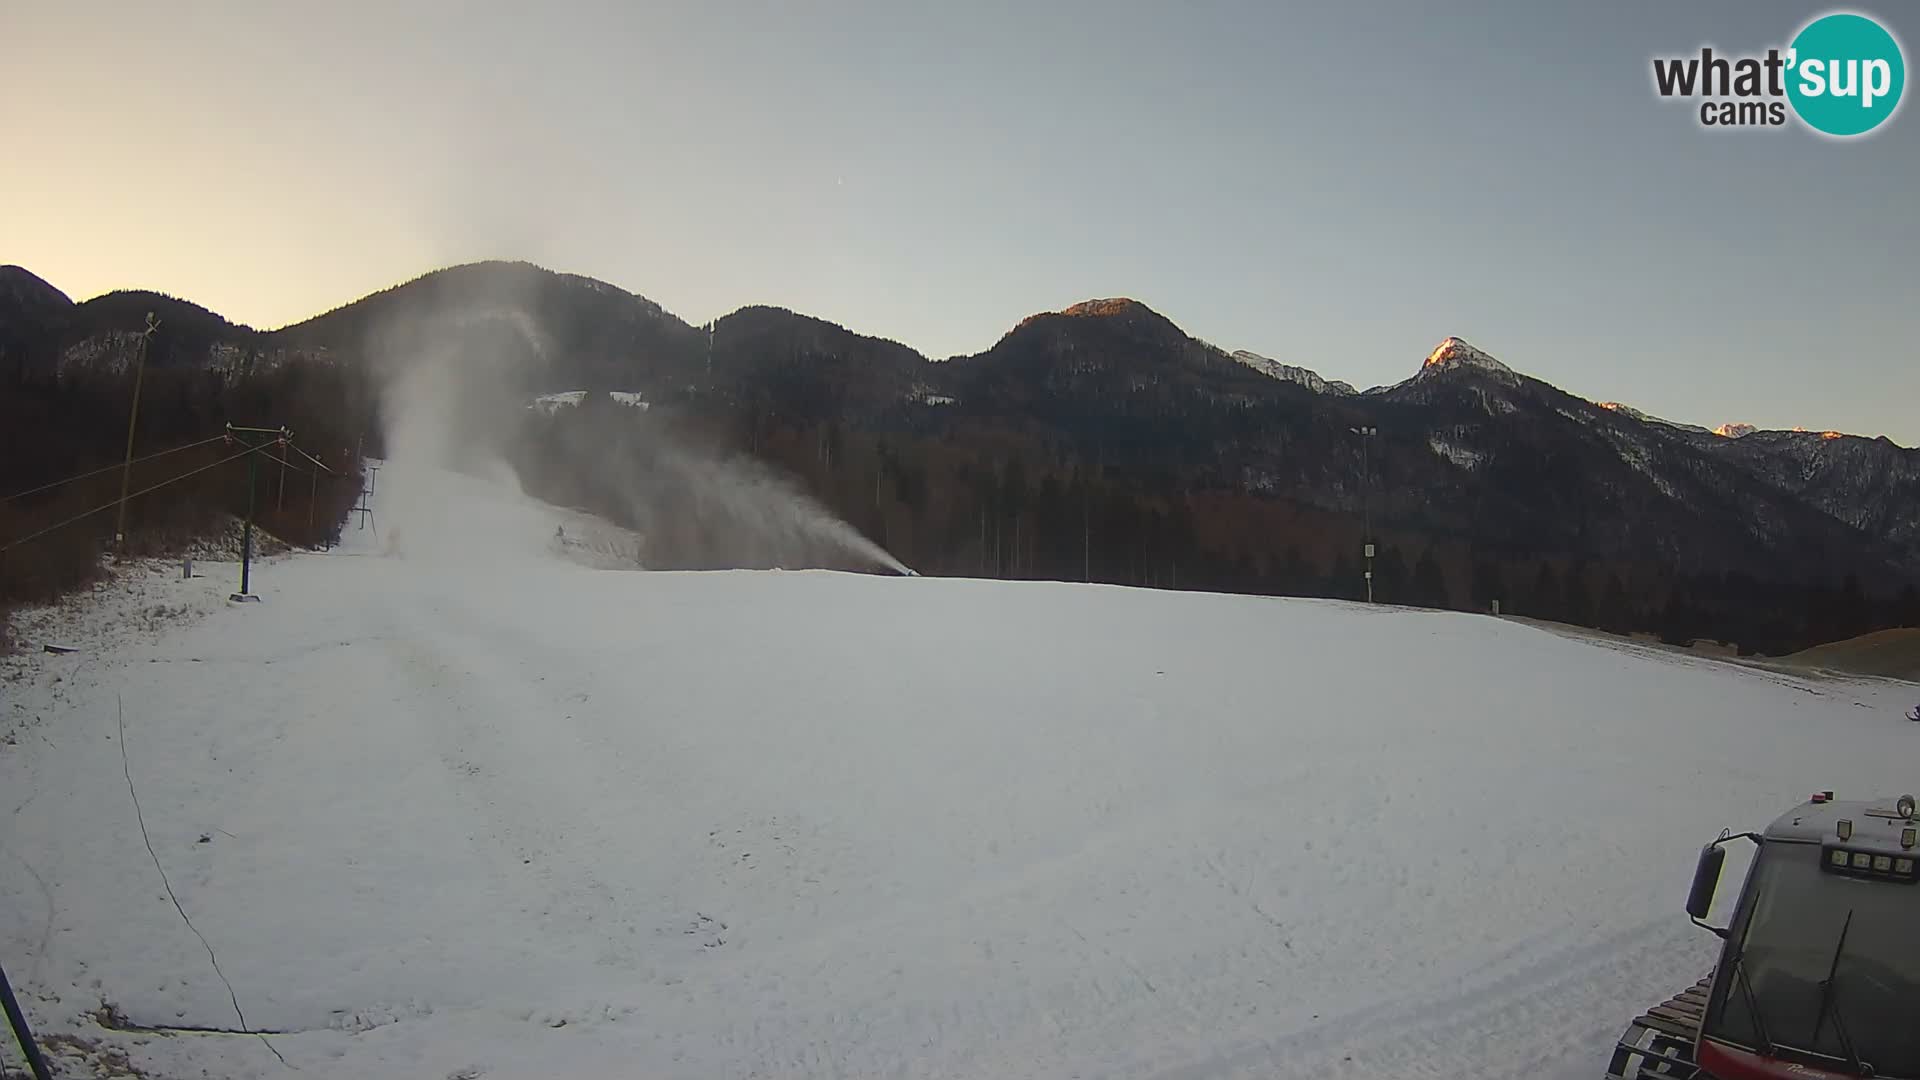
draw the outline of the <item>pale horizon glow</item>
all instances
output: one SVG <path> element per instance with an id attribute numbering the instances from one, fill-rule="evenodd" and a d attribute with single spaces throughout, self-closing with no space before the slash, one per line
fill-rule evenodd
<path id="1" fill-rule="evenodd" d="M 1782 3 L 1560 9 L 1516 2 L 1328 9 L 1238 2 L 972 5 L 928 11 L 881 3 L 554 5 L 536 11 L 436 3 L 285 9 L 214 0 L 169 11 L 132 3 L 9 7 L 0 13 L 0 63 L 12 78 L 0 102 L 0 262 L 20 264 L 79 300 L 123 287 L 161 290 L 262 330 L 290 324 L 442 266 L 497 257 L 606 280 L 697 324 L 753 303 L 783 306 L 942 357 L 983 351 L 1023 317 L 1095 297 L 1132 296 L 1222 349 L 1244 349 L 1363 387 L 1400 381 L 1450 334 L 1566 391 L 1685 423 L 1844 431 L 1918 445 L 1920 246 L 1920 113 L 1906 109 L 1866 141 L 1834 142 L 1797 130 L 1710 132 L 1649 88 L 1651 56 L 1775 46 L 1824 6 Z M 1907 8 L 1867 9 L 1906 43 L 1920 39 Z"/>

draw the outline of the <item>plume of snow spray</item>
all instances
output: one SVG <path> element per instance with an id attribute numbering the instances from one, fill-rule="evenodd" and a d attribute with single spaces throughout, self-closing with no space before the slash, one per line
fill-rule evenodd
<path id="1" fill-rule="evenodd" d="M 381 420 L 387 463 L 378 481 L 385 490 L 381 502 L 390 552 L 464 563 L 511 560 L 536 552 L 552 528 L 524 497 L 517 475 L 499 451 L 497 419 L 516 408 L 519 381 L 510 373 L 526 366 L 525 350 L 538 350 L 541 342 L 525 328 L 523 318 L 484 328 L 477 320 L 428 317 L 393 322 L 383 327 L 369 349 L 381 379 Z M 500 491 L 491 497 L 473 497 L 475 485 Z M 514 332 L 507 338 L 497 333 L 501 324 Z M 519 349 L 506 347 L 513 337 L 524 343 Z"/>
<path id="2" fill-rule="evenodd" d="M 494 290 L 480 306 L 445 295 L 434 309 L 387 321 L 369 344 L 371 358 L 383 375 L 382 417 L 389 464 L 380 481 L 393 487 L 383 504 L 404 517 L 391 528 L 411 546 L 463 560 L 549 549 L 562 511 L 552 507 L 535 512 L 508 457 L 529 402 L 548 380 L 555 360 L 553 340 L 526 305 Z M 701 565 L 777 566 L 860 565 L 912 574 L 900 561 L 759 462 L 712 453 L 684 443 L 637 411 L 629 418 L 648 429 L 627 454 L 615 454 L 590 437 L 518 445 L 519 460 L 532 462 L 533 475 L 575 481 L 564 486 L 600 492 L 599 501 L 625 505 L 630 524 L 642 531 L 642 548 Z M 451 489 L 470 483 L 454 473 L 506 488 L 520 508 L 507 521 L 503 503 L 463 498 Z"/>
<path id="3" fill-rule="evenodd" d="M 746 548 L 759 549 L 760 557 L 777 565 L 790 561 L 806 562 L 810 557 L 840 555 L 905 575 L 913 573 L 896 558 L 763 465 L 750 459 L 708 457 L 668 443 L 657 450 L 656 461 L 710 505 L 702 509 L 740 534 Z"/>

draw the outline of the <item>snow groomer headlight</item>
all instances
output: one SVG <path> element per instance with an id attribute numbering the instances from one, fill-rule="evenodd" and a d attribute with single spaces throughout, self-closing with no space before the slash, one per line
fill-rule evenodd
<path id="1" fill-rule="evenodd" d="M 1823 867 L 1830 872 L 1849 876 L 1908 883 L 1920 880 L 1920 873 L 1916 867 L 1916 857 L 1909 855 L 1893 855 L 1828 846 L 1824 850 Z"/>

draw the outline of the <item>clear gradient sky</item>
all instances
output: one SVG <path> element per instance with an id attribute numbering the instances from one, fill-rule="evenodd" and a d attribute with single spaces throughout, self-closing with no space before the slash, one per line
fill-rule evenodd
<path id="1" fill-rule="evenodd" d="M 1875 136 L 1841 144 L 1798 129 L 1704 132 L 1692 107 L 1653 95 L 1650 57 L 1781 45 L 1824 5 L 1780 3 L 1439 3 L 849 2 L 510 4 L 0 1 L 0 261 L 23 264 L 79 299 L 118 287 L 160 288 L 261 328 L 287 324 L 445 263 L 513 257 L 606 279 L 698 322 L 749 303 L 777 303 L 944 356 L 984 349 L 1023 315 L 1102 295 L 1138 297 L 1203 339 L 1304 365 L 1363 386 L 1402 379 L 1442 336 L 1457 333 L 1520 369 L 1593 399 L 1617 399 L 1681 421 L 1834 428 L 1920 443 L 1920 116 L 1911 102 Z M 1920 5 L 1856 6 L 1894 30 L 1914 67 Z"/>

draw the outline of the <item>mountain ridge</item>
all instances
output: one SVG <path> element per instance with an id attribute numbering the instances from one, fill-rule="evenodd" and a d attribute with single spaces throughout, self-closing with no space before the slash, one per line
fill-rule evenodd
<path id="1" fill-rule="evenodd" d="M 28 282 L 79 310 L 102 300 L 125 307 L 138 306 L 137 298 L 148 298 L 154 305 L 190 310 L 198 320 L 208 320 L 279 343 L 302 338 L 343 312 L 405 290 L 491 273 L 508 272 L 547 279 L 632 301 L 651 317 L 671 321 L 692 332 L 708 324 L 689 324 L 642 294 L 604 280 L 550 268 L 527 260 L 487 259 L 434 269 L 284 326 L 264 330 L 233 322 L 198 304 L 155 289 L 117 289 L 77 303 L 26 268 L 11 264 L 0 266 L 0 318 L 8 314 L 9 291 L 20 288 L 14 282 Z M 1057 310 L 1035 312 L 1017 321 L 1001 338 L 1029 324 L 1053 316 L 1131 320 L 1185 337 L 1190 336 L 1172 320 L 1138 299 L 1127 297 L 1090 298 Z M 1407 380 L 1358 390 L 1349 382 L 1328 378 L 1312 368 L 1286 363 L 1249 349 L 1227 350 L 1209 346 L 1257 371 L 1322 393 L 1345 394 L 1378 394 L 1404 384 Z M 1524 374 L 1456 335 L 1447 335 L 1430 353 L 1410 378 L 1436 367 L 1479 366 L 1498 373 Z M 1713 427 L 1659 417 L 1613 400 L 1592 402 L 1642 421 L 1686 430 L 1707 431 L 1733 439 L 1755 431 L 1806 432 L 1804 428 L 1762 428 L 1746 423 L 1728 423 Z M 833 326 L 854 336 L 900 346 L 937 365 L 975 353 L 936 358 L 894 338 L 859 333 L 829 319 L 770 304 L 749 303 L 711 321 L 716 323 L 751 309 L 767 308 Z M 1885 440 L 1902 449 L 1914 449 L 1882 435 L 1823 431 L 1826 436 Z M 138 324 L 120 327 L 137 332 Z"/>
<path id="2" fill-rule="evenodd" d="M 623 425 L 701 425 L 711 438 L 781 463 L 874 534 L 887 535 L 886 505 L 899 498 L 915 517 L 907 562 L 933 572 L 981 566 L 979 548 L 998 549 L 988 568 L 1071 564 L 1069 550 L 1023 553 L 1035 530 L 1070 530 L 1058 510 L 1002 535 L 995 515 L 1032 515 L 1021 489 L 1044 502 L 1096 482 L 1152 521 L 1202 512 L 1278 521 L 1269 537 L 1171 523 L 1157 550 L 1205 550 L 1213 570 L 1181 573 L 1181 582 L 1280 580 L 1274 566 L 1308 558 L 1335 578 L 1364 516 L 1377 531 L 1436 557 L 1455 597 L 1486 597 L 1468 571 L 1477 562 L 1614 567 L 1623 575 L 1793 582 L 1920 580 L 1920 523 L 1900 508 L 1920 504 L 1920 453 L 1883 441 L 1787 432 L 1731 438 L 1574 395 L 1516 369 L 1457 335 L 1444 338 L 1400 382 L 1359 392 L 1303 368 L 1207 344 L 1139 300 L 1108 296 L 1026 316 L 982 352 L 935 361 L 906 345 L 778 306 L 753 304 L 698 327 L 620 287 L 526 263 L 479 262 L 434 271 L 278 330 L 257 331 L 165 294 L 125 291 L 74 306 L 52 331 L 33 329 L 0 304 L 0 340 L 17 330 L 28 342 L 15 374 L 64 379 L 120 378 L 136 352 L 145 303 L 167 304 L 148 368 L 208 371 L 229 382 L 303 362 L 358 372 L 365 381 L 436 352 L 503 382 L 476 430 L 516 431 L 531 423 L 608 423 L 600 441 L 621 446 Z M 649 402 L 648 410 L 528 410 L 527 401 L 569 392 L 616 392 Z M 1110 575 L 1143 583 L 1175 579 L 1140 549 Z M 924 492 L 955 487 L 969 511 L 935 514 Z"/>

